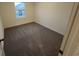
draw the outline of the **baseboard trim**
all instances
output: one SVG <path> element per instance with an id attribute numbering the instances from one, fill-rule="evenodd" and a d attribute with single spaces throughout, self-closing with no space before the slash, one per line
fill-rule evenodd
<path id="1" fill-rule="evenodd" d="M 59 50 L 59 52 L 62 56 L 63 55 L 63 51 L 61 50 Z"/>
<path id="2" fill-rule="evenodd" d="M 1 39 L 0 42 L 5 40 L 3 39 Z"/>
<path id="3" fill-rule="evenodd" d="M 5 29 L 7 29 L 19 26 L 27 24 L 34 22 L 36 21 L 31 21 L 21 24 L 16 25 L 4 28 Z"/>
<path id="4" fill-rule="evenodd" d="M 57 33 L 63 36 L 65 35 L 63 34 L 62 34 L 52 29 L 47 27 L 47 26 L 44 25 L 39 23 L 40 22 L 36 22 L 34 23 L 40 24 L 40 25 L 45 27 L 51 30 L 56 32 Z"/>

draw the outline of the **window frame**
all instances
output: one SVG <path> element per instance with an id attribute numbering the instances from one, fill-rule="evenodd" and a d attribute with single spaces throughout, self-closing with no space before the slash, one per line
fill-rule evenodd
<path id="1" fill-rule="evenodd" d="M 20 18 L 25 18 L 26 17 L 26 11 L 25 12 L 26 8 L 25 8 L 26 7 L 26 4 L 24 2 L 21 2 L 21 3 L 24 3 L 24 16 L 16 16 L 16 6 L 15 6 L 15 3 L 17 3 L 17 2 L 14 2 L 14 7 L 15 7 L 15 16 L 16 16 L 16 18 L 19 18 L 20 19 Z M 19 3 L 20 3 L 20 2 Z"/>

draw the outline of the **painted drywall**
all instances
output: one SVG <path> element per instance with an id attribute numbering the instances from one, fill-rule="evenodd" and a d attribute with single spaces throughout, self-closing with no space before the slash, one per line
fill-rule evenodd
<path id="1" fill-rule="evenodd" d="M 16 15 L 15 6 L 13 2 L 2 2 L 0 3 L 0 7 L 1 11 L 0 9 L 1 15 L 1 16 L 3 23 L 4 27 L 6 28 L 14 26 L 23 24 L 27 23 L 35 21 L 34 20 L 34 4 L 30 2 L 25 3 L 25 10 L 26 16 L 22 18 L 16 18 Z"/>
<path id="2" fill-rule="evenodd" d="M 73 8 L 71 16 L 68 23 L 67 29 L 62 42 L 60 49 L 61 50 L 63 51 L 65 47 L 70 33 L 73 25 L 72 25 L 74 21 L 74 17 L 77 9 L 78 3 L 79 2 L 75 2 Z M 61 55 L 60 52 L 59 55 Z"/>
<path id="3" fill-rule="evenodd" d="M 59 33 L 64 35 L 64 33 L 65 33 L 68 21 L 71 14 L 72 6 L 73 8 L 74 3 L 69 3 L 63 2 L 57 3 L 59 2 L 42 2 L 44 3 L 39 2 L 41 3 L 36 3 L 35 6 L 36 10 L 35 8 L 36 13 L 35 11 L 36 17 L 35 16 L 36 20 L 35 18 L 36 22 L 46 27 Z"/>
<path id="4" fill-rule="evenodd" d="M 25 9 L 26 17 L 22 18 L 16 18 L 16 15 L 14 3 L 12 2 L 8 3 L 10 2 L 4 3 L 6 2 L 1 2 L 0 5 L 1 18 L 3 22 L 3 24 L 5 28 L 14 26 L 23 24 L 35 21 L 40 24 L 48 28 L 57 32 L 61 34 L 64 34 L 66 30 L 67 25 L 71 12 L 72 8 L 74 3 L 65 3 L 63 2 L 59 3 L 55 2 L 57 3 L 53 2 L 47 2 L 35 3 L 29 2 L 25 3 L 26 11 Z"/>
<path id="5" fill-rule="evenodd" d="M 70 32 L 69 36 L 66 43 L 65 47 L 63 53 L 64 51 L 63 55 L 66 56 L 79 56 L 79 4 L 78 7 L 74 20 L 71 31 Z"/>
<path id="6" fill-rule="evenodd" d="M 1 18 L 0 19 L 0 40 L 4 39 L 4 30 Z"/>

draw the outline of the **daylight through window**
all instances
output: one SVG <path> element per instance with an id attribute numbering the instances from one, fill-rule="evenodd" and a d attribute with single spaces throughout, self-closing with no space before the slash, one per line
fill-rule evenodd
<path id="1" fill-rule="evenodd" d="M 16 13 L 16 17 L 20 17 L 25 16 L 25 11 L 24 10 L 25 6 L 23 2 L 17 2 L 15 3 Z"/>

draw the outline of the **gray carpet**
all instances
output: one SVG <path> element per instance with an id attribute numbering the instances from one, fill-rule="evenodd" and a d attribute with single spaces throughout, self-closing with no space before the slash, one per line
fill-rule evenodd
<path id="1" fill-rule="evenodd" d="M 58 54 L 59 49 L 62 41 L 63 36 L 60 34 L 54 31 L 48 29 L 38 24 L 33 22 L 33 23 L 26 24 L 10 28 L 6 29 L 5 30 L 5 38 L 4 45 L 5 55 L 8 56 L 57 56 Z"/>

